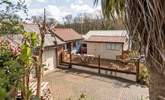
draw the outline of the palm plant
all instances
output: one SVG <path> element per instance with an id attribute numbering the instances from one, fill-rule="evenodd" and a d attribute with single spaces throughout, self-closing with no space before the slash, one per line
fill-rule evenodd
<path id="1" fill-rule="evenodd" d="M 147 66 L 148 69 L 150 73 L 150 77 L 149 82 L 150 83 L 149 90 L 149 95 L 150 100 L 164 100 L 165 98 L 165 48 L 165 0 L 101 0 L 102 7 L 102 11 L 106 19 L 107 18 L 116 18 L 123 17 L 124 20 L 131 40 L 133 43 L 135 39 L 144 50 L 142 50 L 145 55 Z M 97 4 L 99 0 L 95 0 L 95 4 Z"/>

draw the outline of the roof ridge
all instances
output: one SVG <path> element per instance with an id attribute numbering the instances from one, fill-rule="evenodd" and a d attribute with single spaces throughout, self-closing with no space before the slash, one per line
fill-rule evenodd
<path id="1" fill-rule="evenodd" d="M 125 36 L 112 36 L 108 35 L 110 36 L 106 35 L 103 35 L 99 34 L 101 35 L 95 34 L 97 35 L 92 35 L 89 37 L 93 36 L 97 36 L 106 37 L 127 37 Z"/>
<path id="2" fill-rule="evenodd" d="M 53 28 L 54 29 L 72 29 L 73 31 L 73 28 L 55 28 L 57 27 Z"/>
<path id="3" fill-rule="evenodd" d="M 94 31 L 127 31 L 125 30 L 90 30 L 87 32 Z"/>

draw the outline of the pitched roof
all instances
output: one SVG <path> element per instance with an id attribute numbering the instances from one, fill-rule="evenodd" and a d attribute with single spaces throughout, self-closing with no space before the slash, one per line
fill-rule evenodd
<path id="1" fill-rule="evenodd" d="M 98 42 L 107 43 L 111 42 L 118 43 L 124 43 L 126 38 L 127 37 L 121 36 L 103 36 L 93 35 L 89 37 L 86 41 L 87 42 Z"/>
<path id="2" fill-rule="evenodd" d="M 64 42 L 56 37 L 55 37 L 50 34 L 45 34 L 45 39 L 44 46 L 46 47 L 51 46 L 55 46 L 55 41 L 57 41 L 57 45 L 60 45 L 66 43 Z M 2 36 L 6 39 L 10 39 L 15 43 L 20 45 L 22 42 L 23 37 L 22 34 L 9 34 Z M 39 32 L 39 28 L 38 25 L 34 24 L 23 24 L 24 30 L 27 32 L 36 32 L 38 35 L 40 31 Z"/>
<path id="3" fill-rule="evenodd" d="M 39 33 L 40 32 L 39 28 L 37 24 L 23 24 L 24 30 L 27 32 L 34 32 Z"/>
<path id="4" fill-rule="evenodd" d="M 82 36 L 86 39 L 87 39 L 91 36 L 93 35 L 106 36 L 124 36 L 128 37 L 127 31 L 125 30 L 93 30 L 89 31 L 86 35 Z"/>
<path id="5" fill-rule="evenodd" d="M 78 40 L 83 39 L 81 35 L 77 32 L 71 28 L 55 28 L 51 31 L 55 32 L 53 33 L 62 40 L 66 42 L 69 41 Z"/>
<path id="6" fill-rule="evenodd" d="M 57 41 L 57 45 L 64 44 L 64 42 L 59 39 L 57 38 L 59 37 L 55 37 L 50 34 L 45 34 L 45 41 L 44 46 L 51 46 L 55 45 L 54 42 Z M 24 30 L 28 32 L 35 32 L 39 34 L 40 32 L 39 28 L 37 24 L 23 24 Z"/>

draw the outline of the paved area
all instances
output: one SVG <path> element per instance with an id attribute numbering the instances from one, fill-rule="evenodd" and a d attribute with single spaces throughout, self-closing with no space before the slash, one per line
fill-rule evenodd
<path id="1" fill-rule="evenodd" d="M 59 69 L 44 76 L 44 81 L 48 81 L 49 83 L 53 99 L 54 100 L 79 100 L 80 95 L 84 94 L 83 95 L 87 98 L 84 100 L 147 100 L 145 99 L 141 99 L 148 97 L 148 88 L 138 85 L 134 82 L 126 80 L 121 78 L 117 78 L 110 75 L 98 75 L 97 73 L 89 71 L 73 68 L 71 69 Z"/>

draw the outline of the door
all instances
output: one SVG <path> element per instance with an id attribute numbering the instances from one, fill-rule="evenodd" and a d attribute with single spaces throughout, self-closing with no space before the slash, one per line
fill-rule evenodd
<path id="1" fill-rule="evenodd" d="M 55 49 L 51 49 L 53 48 L 46 50 L 45 50 L 43 54 L 43 64 L 45 65 L 44 68 L 46 70 L 51 70 L 55 68 L 56 66 L 56 54 Z"/>

